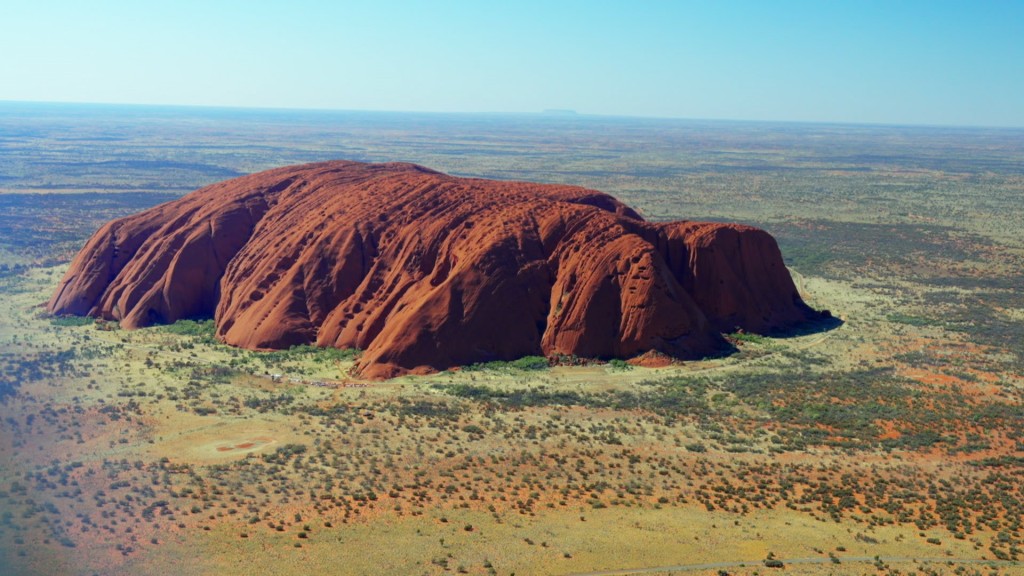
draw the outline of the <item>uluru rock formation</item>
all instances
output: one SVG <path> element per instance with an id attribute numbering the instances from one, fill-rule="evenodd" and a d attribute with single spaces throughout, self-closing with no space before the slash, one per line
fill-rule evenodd
<path id="1" fill-rule="evenodd" d="M 275 169 L 207 186 L 177 200 L 104 225 L 76 257 L 48 305 L 50 313 L 94 316 L 118 321 L 128 329 L 196 317 L 214 317 L 219 340 L 248 349 L 278 349 L 300 344 L 363 349 L 356 370 L 370 379 L 428 372 L 471 363 L 537 354 L 626 359 L 653 350 L 678 358 L 703 357 L 727 346 L 720 333 L 741 329 L 762 334 L 818 318 L 799 296 L 773 238 L 762 230 L 742 225 L 692 222 L 650 223 L 609 195 L 579 187 L 453 177 L 412 164 L 335 161 Z"/>

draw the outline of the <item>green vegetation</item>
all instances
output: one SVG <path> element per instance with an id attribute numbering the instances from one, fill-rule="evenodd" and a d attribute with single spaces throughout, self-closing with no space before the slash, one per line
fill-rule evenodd
<path id="1" fill-rule="evenodd" d="M 865 567 L 845 555 L 1024 559 L 1024 380 L 1024 220 L 1019 199 L 1023 154 L 1018 131 L 578 119 L 495 119 L 284 113 L 275 119 L 183 111 L 173 120 L 140 112 L 130 131 L 89 115 L 54 110 L 36 117 L 0 117 L 16 136 L 5 141 L 0 216 L 0 546 L 5 570 L 62 574 L 50 560 L 73 557 L 85 573 L 130 572 L 177 550 L 222 550 L 244 559 L 257 549 L 297 567 L 296 555 L 355 552 L 368 558 L 413 558 L 394 571 L 490 573 L 582 572 L 623 568 L 620 558 L 602 558 L 591 550 L 625 542 L 631 552 L 717 559 L 708 542 L 766 546 L 736 573 L 773 572 L 765 562 L 817 554 L 836 573 L 860 573 Z M 738 353 L 651 370 L 617 360 L 575 369 L 587 359 L 529 357 L 388 382 L 362 382 L 348 372 L 359 351 L 300 346 L 268 354 L 235 349 L 216 342 L 212 320 L 193 319 L 143 330 L 78 329 L 92 319 L 45 317 L 39 310 L 84 239 L 109 218 L 129 214 L 230 175 L 291 163 L 339 157 L 372 160 L 408 159 L 454 174 L 580 184 L 613 193 L 652 219 L 730 219 L 763 226 L 777 238 L 802 294 L 845 320 L 841 328 L 779 335 L 728 334 Z M 873 565 L 881 573 L 999 573 L 1019 567 L 917 563 L 895 568 L 879 557 Z"/>
<path id="2" fill-rule="evenodd" d="M 726 335 L 727 339 L 736 342 L 759 344 L 770 342 L 769 338 L 753 333 L 741 332 L 737 332 Z"/>
<path id="3" fill-rule="evenodd" d="M 452 385 L 434 385 L 435 388 L 457 397 L 486 402 L 495 402 L 505 406 L 519 408 L 558 405 L 566 406 L 583 405 L 599 405 L 600 401 L 597 396 L 566 391 L 551 391 L 543 389 L 529 389 L 499 390 L 486 386 L 470 384 L 454 384 Z"/>
<path id="4" fill-rule="evenodd" d="M 311 345 L 296 345 L 284 350 L 257 353 L 258 359 L 265 364 L 280 364 L 297 361 L 310 361 L 320 364 L 324 364 L 340 362 L 349 362 L 358 357 L 360 351 L 356 349 L 341 349 Z"/>
<path id="5" fill-rule="evenodd" d="M 67 327 L 71 327 L 93 325 L 97 321 L 93 318 L 84 316 L 75 316 L 66 315 L 62 316 L 55 316 L 50 319 L 50 323 L 55 326 Z"/>
<path id="6" fill-rule="evenodd" d="M 509 361 L 494 361 L 483 363 L 478 363 L 466 366 L 462 369 L 470 371 L 490 371 L 494 372 L 525 371 L 545 370 L 549 368 L 549 360 L 542 356 L 525 356 L 515 360 Z"/>
<path id="7" fill-rule="evenodd" d="M 932 326 L 941 325 L 942 323 L 938 321 L 918 316 L 899 313 L 894 313 L 887 316 L 888 321 L 920 327 L 921 326 Z"/>
<path id="8" fill-rule="evenodd" d="M 616 358 L 609 360 L 608 365 L 611 370 L 616 371 L 628 371 L 633 369 L 633 366 L 624 360 Z"/>
<path id="9" fill-rule="evenodd" d="M 215 332 L 215 322 L 211 319 L 198 320 L 184 319 L 165 326 L 162 329 L 168 333 L 177 335 L 197 337 L 205 343 L 213 343 Z"/>

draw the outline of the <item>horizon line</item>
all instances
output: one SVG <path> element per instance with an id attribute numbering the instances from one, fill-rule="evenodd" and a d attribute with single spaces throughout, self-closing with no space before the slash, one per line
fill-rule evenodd
<path id="1" fill-rule="evenodd" d="M 563 119 L 623 119 L 721 123 L 765 124 L 787 124 L 911 128 L 979 129 L 990 130 L 1024 130 L 1024 125 L 943 124 L 937 123 L 906 123 L 834 120 L 792 120 L 725 118 L 701 118 L 697 117 L 590 113 L 568 108 L 547 108 L 536 111 L 457 111 L 372 109 L 265 106 L 120 102 L 92 102 L 57 100 L 16 100 L 0 99 L 0 106 L 10 104 L 53 105 L 182 109 L 265 112 L 361 113 L 376 114 L 394 114 L 452 116 L 534 116 Z"/>

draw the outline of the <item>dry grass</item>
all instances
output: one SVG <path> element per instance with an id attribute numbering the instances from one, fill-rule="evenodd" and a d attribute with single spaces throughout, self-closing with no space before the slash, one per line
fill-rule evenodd
<path id="1" fill-rule="evenodd" d="M 1019 463 L 978 467 L 983 459 L 1021 455 L 1020 432 L 999 418 L 970 423 L 965 414 L 1010 414 L 1021 398 L 1013 375 L 991 369 L 985 347 L 967 345 L 959 334 L 887 319 L 896 302 L 877 287 L 806 277 L 801 282 L 818 306 L 845 311 L 846 325 L 830 332 L 745 344 L 731 357 L 654 369 L 611 370 L 606 366 L 569 367 L 533 372 L 462 371 L 373 383 L 344 378 L 345 364 L 292 359 L 282 366 L 267 366 L 255 355 L 151 329 L 129 332 L 51 325 L 38 308 L 60 270 L 29 273 L 0 305 L 0 348 L 10 355 L 75 350 L 76 356 L 23 383 L 3 407 L 1 508 L 12 513 L 0 529 L 7 565 L 25 573 L 158 574 L 173 568 L 183 574 L 375 573 L 564 574 L 616 569 L 744 561 L 751 566 L 729 566 L 731 573 L 754 573 L 769 552 L 780 558 L 822 558 L 831 573 L 864 573 L 872 564 L 833 564 L 827 555 L 985 559 L 1014 556 L 1021 537 Z M 812 382 L 828 391 L 827 379 L 881 365 L 893 367 L 896 380 L 866 381 L 862 400 L 897 406 L 900 417 L 851 422 L 778 411 L 814 400 Z M 765 405 L 744 377 L 792 372 L 794 380 Z M 654 404 L 666 381 L 692 387 L 693 410 Z M 901 355 L 927 352 L 961 360 L 956 370 L 906 363 Z M 945 439 L 925 446 L 904 442 L 939 429 Z M 858 416 L 859 401 L 841 401 L 833 404 Z M 815 565 L 792 565 L 786 572 L 815 572 Z M 929 569 L 951 573 L 956 567 L 932 562 Z M 484 398 L 460 395 L 458 390 L 485 391 Z M 889 569 L 904 570 L 915 565 L 893 561 Z M 265 376 L 268 371 L 287 374 L 280 382 Z"/>

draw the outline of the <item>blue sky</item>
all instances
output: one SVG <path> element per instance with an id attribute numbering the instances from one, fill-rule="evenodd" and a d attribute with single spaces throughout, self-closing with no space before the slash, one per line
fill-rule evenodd
<path id="1" fill-rule="evenodd" d="M 0 100 L 51 101 L 456 112 L 536 112 L 557 107 L 592 114 L 666 117 L 957 125 L 1024 126 L 1024 1 L 720 1 L 486 1 L 376 2 L 179 0 L 174 2 L 16 0 L 0 6 Z"/>

